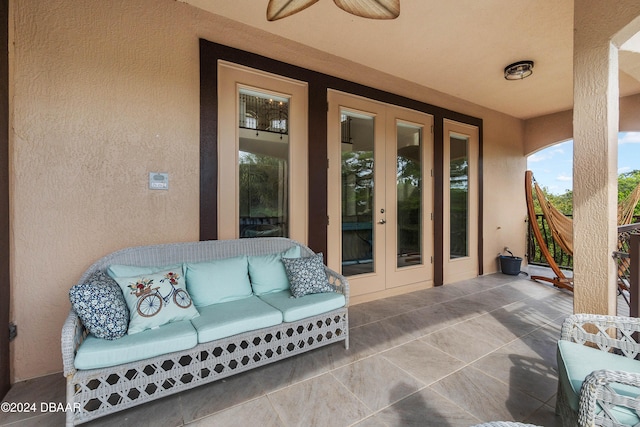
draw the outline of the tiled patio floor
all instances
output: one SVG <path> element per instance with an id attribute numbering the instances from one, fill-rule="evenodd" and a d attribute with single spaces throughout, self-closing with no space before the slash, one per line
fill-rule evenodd
<path id="1" fill-rule="evenodd" d="M 530 280 L 524 276 L 494 274 L 454 284 L 353 306 L 349 309 L 351 345 L 349 351 L 336 344 L 88 423 L 92 426 L 331 426 L 466 426 L 493 420 L 512 420 L 550 427 L 560 425 L 554 414 L 556 383 L 555 349 L 562 319 L 572 312 L 572 294 Z M 14 385 L 5 401 L 29 402 L 65 402 L 64 378 L 58 374 Z M 64 425 L 64 413 L 28 414 L 0 414 L 0 425 L 27 426 Z"/>

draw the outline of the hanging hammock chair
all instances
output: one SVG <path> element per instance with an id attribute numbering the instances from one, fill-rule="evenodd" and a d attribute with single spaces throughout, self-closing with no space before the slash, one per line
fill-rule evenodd
<path id="1" fill-rule="evenodd" d="M 525 171 L 525 185 L 527 208 L 532 231 L 542 254 L 555 274 L 554 278 L 542 276 L 532 276 L 532 280 L 539 280 L 549 282 L 556 286 L 564 289 L 573 290 L 573 279 L 565 275 L 552 256 L 537 224 L 533 196 L 535 194 L 545 219 L 550 228 L 553 240 L 569 255 L 573 257 L 573 232 L 572 219 L 563 214 L 551 204 L 536 181 L 531 171 Z M 640 183 L 623 201 L 618 204 L 618 225 L 625 225 L 631 223 L 636 205 L 640 202 Z M 619 264 L 619 277 L 622 269 L 628 268 L 628 259 L 624 262 Z M 619 281 L 619 287 L 626 286 Z"/>

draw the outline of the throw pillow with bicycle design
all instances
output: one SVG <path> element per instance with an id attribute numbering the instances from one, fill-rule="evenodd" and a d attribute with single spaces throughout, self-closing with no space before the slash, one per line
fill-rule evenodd
<path id="1" fill-rule="evenodd" d="M 131 294 L 133 294 L 138 298 L 137 309 L 138 314 L 144 317 L 150 317 L 156 315 L 162 308 L 163 304 L 170 304 L 172 299 L 175 304 L 181 308 L 188 308 L 192 303 L 190 296 L 184 289 L 177 287 L 180 276 L 177 273 L 169 272 L 159 281 L 163 284 L 166 280 L 171 286 L 171 291 L 166 295 L 162 295 L 159 291 L 160 287 L 152 287 L 153 279 L 148 279 L 142 278 L 135 283 L 132 283 L 128 286 L 132 289 Z"/>
<path id="2" fill-rule="evenodd" d="M 165 324 L 181 320 L 187 320 L 197 316 L 198 312 L 193 305 L 192 300 L 186 289 L 185 283 L 182 271 L 169 270 L 136 277 L 121 277 L 115 278 L 122 290 L 130 313 L 129 334 L 140 332 L 147 329 L 152 329 Z"/>

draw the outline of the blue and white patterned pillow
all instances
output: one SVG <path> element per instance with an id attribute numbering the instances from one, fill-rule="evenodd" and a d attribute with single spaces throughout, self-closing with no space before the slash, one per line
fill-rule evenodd
<path id="1" fill-rule="evenodd" d="M 297 298 L 309 294 L 328 292 L 334 292 L 336 288 L 329 284 L 325 271 L 323 261 L 323 255 L 320 253 L 309 257 L 297 258 L 282 258 L 290 285 L 292 296 Z"/>
<path id="2" fill-rule="evenodd" d="M 117 283 L 105 273 L 101 271 L 97 271 L 87 279 L 85 283 L 74 285 L 69 292 L 69 297 L 74 310 L 77 314 L 88 331 L 96 337 L 111 340 L 120 338 L 126 334 L 128 329 L 129 312 L 121 290 Z"/>

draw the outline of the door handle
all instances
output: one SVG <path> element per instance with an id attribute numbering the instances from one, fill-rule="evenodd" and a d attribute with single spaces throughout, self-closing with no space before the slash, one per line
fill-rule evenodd
<path id="1" fill-rule="evenodd" d="M 385 224 L 386 222 L 386 220 L 384 219 L 382 219 L 377 222 L 380 224 Z"/>

